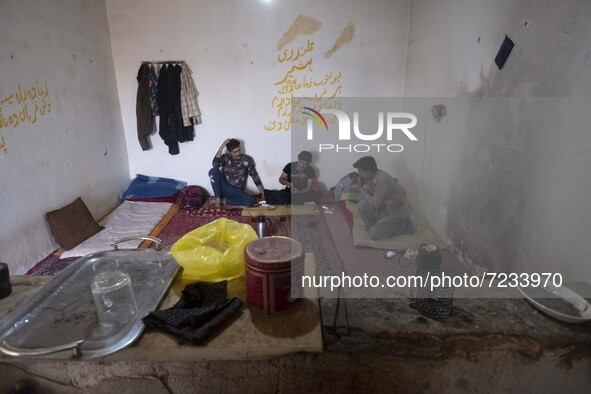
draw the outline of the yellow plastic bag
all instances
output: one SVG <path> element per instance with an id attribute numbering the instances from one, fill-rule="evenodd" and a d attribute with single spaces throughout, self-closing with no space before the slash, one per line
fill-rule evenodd
<path id="1" fill-rule="evenodd" d="M 249 224 L 243 224 L 225 218 L 221 218 L 204 225 L 184 235 L 173 245 L 170 252 L 179 265 L 183 266 L 183 282 L 201 281 L 206 282 L 218 282 L 224 280 L 230 280 L 242 276 L 245 272 L 244 249 L 249 242 L 258 239 L 257 234 Z"/>

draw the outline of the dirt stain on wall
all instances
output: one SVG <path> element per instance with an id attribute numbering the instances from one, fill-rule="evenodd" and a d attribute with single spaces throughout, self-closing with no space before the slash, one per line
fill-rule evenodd
<path id="1" fill-rule="evenodd" d="M 303 15 L 299 15 L 292 24 L 286 33 L 282 37 L 277 44 L 277 50 L 281 50 L 285 46 L 294 40 L 300 35 L 307 35 L 311 34 L 315 32 L 321 27 L 322 23 L 310 17 Z"/>
<path id="2" fill-rule="evenodd" d="M 335 42 L 332 48 L 328 51 L 324 53 L 324 57 L 327 58 L 331 57 L 341 46 L 352 41 L 355 33 L 355 25 L 350 21 L 338 38 Z"/>

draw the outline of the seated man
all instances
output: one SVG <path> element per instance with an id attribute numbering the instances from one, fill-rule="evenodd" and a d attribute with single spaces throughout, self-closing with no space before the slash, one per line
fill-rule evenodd
<path id="1" fill-rule="evenodd" d="M 212 162 L 213 167 L 209 172 L 210 181 L 216 200 L 215 204 L 217 208 L 222 208 L 222 199 L 225 200 L 224 204 L 234 206 L 252 206 L 255 197 L 244 190 L 246 185 L 247 177 L 250 176 L 259 190 L 264 200 L 264 188 L 255 167 L 255 163 L 252 157 L 241 153 L 240 142 L 235 139 L 226 139 L 219 148 Z M 225 146 L 229 153 L 221 155 Z"/>
<path id="2" fill-rule="evenodd" d="M 291 204 L 302 204 L 306 202 L 315 202 L 317 195 L 316 191 L 311 188 L 316 177 L 315 170 L 309 165 L 312 159 L 312 154 L 307 151 L 301 151 L 298 156 L 298 161 L 289 163 L 285 166 L 279 180 L 281 184 L 286 186 L 286 190 L 291 191 Z"/>
<path id="3" fill-rule="evenodd" d="M 370 156 L 364 156 L 352 165 L 358 170 L 361 196 L 358 206 L 359 212 L 372 240 L 378 240 L 401 234 L 415 232 L 406 205 L 406 198 L 404 189 L 387 173 L 378 169 L 375 159 Z"/>

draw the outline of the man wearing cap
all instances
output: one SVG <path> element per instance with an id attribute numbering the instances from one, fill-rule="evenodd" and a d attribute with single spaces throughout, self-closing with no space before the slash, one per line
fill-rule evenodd
<path id="1" fill-rule="evenodd" d="M 260 178 L 256 170 L 255 162 L 251 156 L 241 153 L 240 141 L 233 139 L 226 139 L 219 148 L 212 162 L 213 167 L 209 172 L 210 181 L 216 199 L 215 203 L 217 208 L 222 208 L 222 199 L 225 199 L 225 204 L 233 206 L 252 206 L 254 201 L 255 197 L 245 191 L 246 183 L 248 176 L 251 177 L 260 192 L 260 196 L 264 199 L 264 188 Z M 229 153 L 222 154 L 224 146 Z"/>
<path id="2" fill-rule="evenodd" d="M 365 156 L 355 162 L 352 166 L 358 170 L 361 196 L 358 206 L 359 212 L 372 240 L 379 240 L 406 233 L 413 233 L 414 229 L 406 203 L 406 197 L 404 189 L 398 184 L 397 180 L 393 178 L 387 173 L 377 168 L 376 160 L 371 156 Z"/>

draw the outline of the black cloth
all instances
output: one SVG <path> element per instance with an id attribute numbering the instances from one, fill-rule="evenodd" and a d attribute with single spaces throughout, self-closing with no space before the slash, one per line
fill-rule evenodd
<path id="1" fill-rule="evenodd" d="M 176 336 L 179 343 L 188 342 L 197 345 L 202 344 L 211 339 L 220 327 L 233 317 L 243 304 L 238 298 L 227 299 L 227 282 L 223 281 L 211 284 L 205 283 L 193 283 L 186 286 L 182 293 L 181 299 L 171 308 L 164 310 L 151 312 L 148 316 L 144 317 L 143 321 L 147 328 L 153 328 L 162 330 Z"/>
<path id="2" fill-rule="evenodd" d="M 157 101 L 159 109 L 159 113 L 160 117 L 159 122 L 159 134 L 169 148 L 169 153 L 171 149 L 167 141 L 172 141 L 171 132 L 168 115 L 172 108 L 172 104 L 168 97 L 168 68 L 166 64 L 161 67 L 159 72 L 158 83 Z"/>
<path id="3" fill-rule="evenodd" d="M 170 155 L 175 155 L 179 153 L 179 142 L 193 141 L 194 137 L 194 130 L 193 126 L 184 127 L 183 122 L 181 106 L 181 66 L 177 65 L 163 65 L 159 73 L 157 99 L 160 117 L 159 126 L 159 134 L 169 149 Z"/>
<path id="4" fill-rule="evenodd" d="M 273 190 L 265 189 L 264 192 L 265 198 L 267 203 L 274 205 L 291 205 L 291 193 L 289 189 Z"/>
<path id="5" fill-rule="evenodd" d="M 143 62 L 138 71 L 137 79 L 138 83 L 138 87 L 136 99 L 137 134 L 140 145 L 143 151 L 148 150 L 151 148 L 150 142 L 148 136 L 152 134 L 155 130 L 155 118 L 152 113 L 152 111 L 149 94 L 149 66 Z"/>

